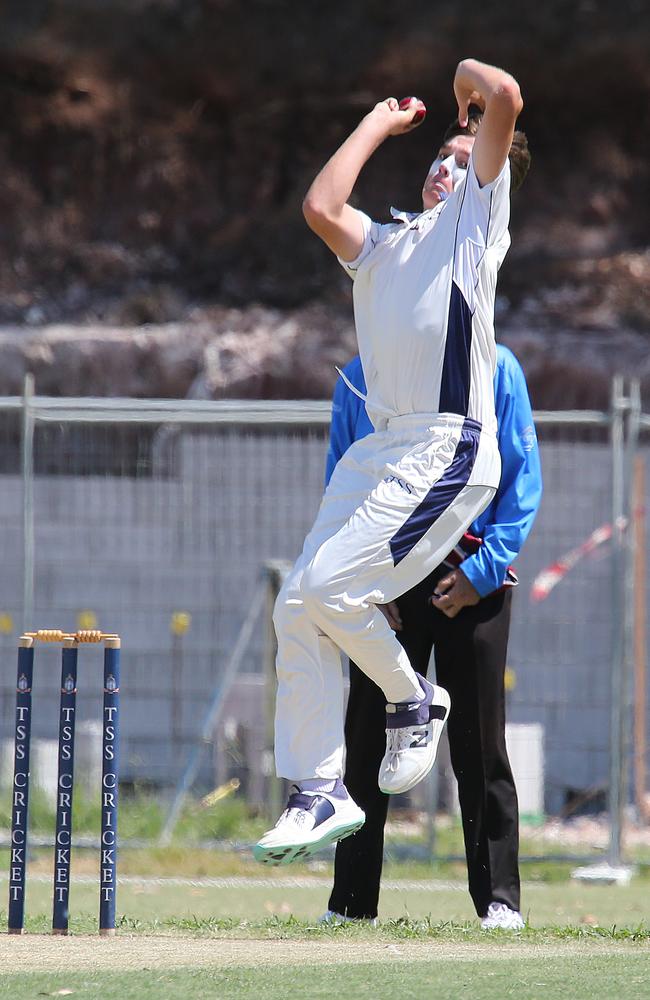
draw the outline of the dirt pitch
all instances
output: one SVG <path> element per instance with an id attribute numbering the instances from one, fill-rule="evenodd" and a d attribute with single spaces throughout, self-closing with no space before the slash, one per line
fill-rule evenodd
<path id="1" fill-rule="evenodd" d="M 139 970 L 192 967 L 209 967 L 222 968 L 246 966 L 385 962 L 389 963 L 440 960 L 528 959 L 563 958 L 650 952 L 650 948 L 597 941 L 535 944 L 518 941 L 485 944 L 411 941 L 312 941 L 212 938 L 208 939 L 162 936 L 120 936 L 113 939 L 102 939 L 94 936 L 56 937 L 31 934 L 23 936 L 0 936 L 0 968 L 3 973 L 38 971 L 62 972 L 94 969 Z"/>

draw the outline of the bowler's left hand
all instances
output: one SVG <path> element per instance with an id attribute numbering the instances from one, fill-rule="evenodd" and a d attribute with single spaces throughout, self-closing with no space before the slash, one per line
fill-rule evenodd
<path id="1" fill-rule="evenodd" d="M 464 607 L 475 605 L 480 601 L 480 595 L 461 570 L 454 570 L 438 582 L 436 589 L 431 597 L 431 605 L 450 618 L 454 618 Z"/>
<path id="2" fill-rule="evenodd" d="M 401 631 L 403 627 L 398 605 L 395 601 L 394 601 L 381 605 L 377 605 L 378 608 L 387 620 L 391 628 L 395 631 Z"/>

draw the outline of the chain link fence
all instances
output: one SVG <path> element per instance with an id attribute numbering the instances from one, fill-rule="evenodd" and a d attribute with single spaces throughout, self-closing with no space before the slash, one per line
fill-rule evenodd
<path id="1" fill-rule="evenodd" d="M 0 717 L 0 776 L 6 785 L 11 766 L 16 637 L 24 627 L 97 628 L 118 632 L 123 638 L 123 784 L 150 787 L 172 798 L 192 784 L 206 790 L 237 776 L 241 793 L 254 805 L 268 804 L 277 794 L 271 774 L 269 588 L 282 562 L 295 560 L 322 495 L 329 420 L 329 403 L 226 402 L 54 399 L 32 396 L 28 381 L 24 399 L 0 399 L 0 526 L 4 571 L 0 577 L 0 646 L 3 662 Z M 640 818 L 647 816 L 645 785 L 647 701 L 644 691 L 647 569 L 639 540 L 649 473 L 650 417 L 641 415 L 637 396 L 615 380 L 611 413 L 536 413 L 544 477 L 544 498 L 536 524 L 517 565 L 521 582 L 515 597 L 509 657 L 508 713 L 513 762 L 527 812 L 557 817 L 634 805 Z M 57 670 L 51 650 L 39 650 L 34 689 L 34 741 L 56 739 Z M 99 718 L 100 670 L 88 662 L 79 677 L 79 720 Z"/>

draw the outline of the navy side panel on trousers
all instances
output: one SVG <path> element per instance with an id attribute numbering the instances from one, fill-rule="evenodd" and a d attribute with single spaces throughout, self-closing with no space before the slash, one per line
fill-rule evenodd
<path id="1" fill-rule="evenodd" d="M 453 460 L 443 475 L 432 487 L 424 499 L 390 540 L 390 545 L 394 566 L 402 561 L 455 499 L 468 482 L 474 465 L 480 440 L 481 426 L 477 421 L 467 419 L 464 423 Z"/>

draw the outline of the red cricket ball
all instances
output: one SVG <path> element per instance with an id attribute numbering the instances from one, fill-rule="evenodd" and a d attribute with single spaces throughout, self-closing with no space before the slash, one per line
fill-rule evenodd
<path id="1" fill-rule="evenodd" d="M 417 109 L 412 122 L 413 126 L 418 125 L 424 120 L 426 113 L 426 108 L 423 102 L 419 99 L 411 97 L 404 97 L 399 102 L 399 110 L 406 110 L 413 99 L 417 100 Z"/>

